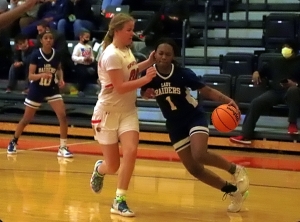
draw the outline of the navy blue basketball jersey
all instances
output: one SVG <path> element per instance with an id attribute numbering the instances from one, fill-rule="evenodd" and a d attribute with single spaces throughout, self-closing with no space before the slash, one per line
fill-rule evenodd
<path id="1" fill-rule="evenodd" d="M 155 91 L 156 100 L 162 112 L 164 117 L 169 121 L 174 121 L 178 122 L 183 121 L 188 117 L 194 114 L 198 110 L 202 108 L 199 105 L 197 100 L 190 95 L 190 90 L 197 90 L 202 88 L 206 85 L 202 80 L 202 78 L 197 76 L 192 70 L 185 68 L 177 67 L 172 64 L 172 69 L 169 75 L 165 75 L 157 73 L 156 77 L 152 79 L 152 81 L 146 85 L 142 87 L 142 90 L 146 90 L 148 88 L 153 88 Z"/>
<path id="2" fill-rule="evenodd" d="M 52 87 L 52 88 L 56 86 L 57 82 L 56 75 L 57 70 L 59 66 L 61 59 L 58 53 L 53 49 L 51 54 L 45 54 L 43 53 L 41 48 L 38 48 L 40 49 L 34 51 L 31 56 L 31 59 L 30 64 L 32 64 L 36 65 L 36 69 L 35 74 L 46 73 L 50 73 L 53 75 L 51 79 L 44 79 L 42 78 L 39 80 L 31 82 L 31 85 L 35 88 L 43 89 Z"/>

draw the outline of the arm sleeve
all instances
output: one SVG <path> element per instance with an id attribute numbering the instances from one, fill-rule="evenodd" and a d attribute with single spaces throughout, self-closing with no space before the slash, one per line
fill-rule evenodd
<path id="1" fill-rule="evenodd" d="M 193 90 L 197 90 L 202 88 L 205 87 L 205 84 L 201 76 L 197 76 L 192 70 L 186 68 L 182 68 L 182 70 L 181 72 L 183 76 L 182 76 L 186 86 L 192 89 Z"/>
<path id="2" fill-rule="evenodd" d="M 72 57 L 73 62 L 79 63 L 83 64 L 81 63 L 84 63 L 84 58 L 81 53 L 80 49 L 80 45 L 78 43 L 74 48 L 73 50 Z"/>
<path id="3" fill-rule="evenodd" d="M 92 47 L 90 46 L 89 45 L 90 52 L 91 50 L 91 54 L 92 62 L 96 61 L 95 60 L 95 59 Z"/>

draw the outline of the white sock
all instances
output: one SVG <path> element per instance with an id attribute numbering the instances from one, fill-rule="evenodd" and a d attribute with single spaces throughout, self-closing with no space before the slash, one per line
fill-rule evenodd
<path id="1" fill-rule="evenodd" d="M 116 192 L 116 197 L 126 196 L 126 194 L 127 190 L 119 189 L 117 189 Z"/>
<path id="2" fill-rule="evenodd" d="M 66 147 L 67 145 L 67 139 L 60 139 L 60 147 Z"/>

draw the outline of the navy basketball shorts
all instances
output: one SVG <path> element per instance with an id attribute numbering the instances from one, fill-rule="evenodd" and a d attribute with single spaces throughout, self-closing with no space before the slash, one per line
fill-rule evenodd
<path id="1" fill-rule="evenodd" d="M 173 146 L 176 152 L 178 152 L 190 146 L 190 137 L 195 134 L 198 133 L 202 133 L 208 135 L 209 135 L 209 131 L 208 126 L 206 114 L 203 112 L 199 113 L 191 118 L 181 122 L 174 125 L 167 124 L 167 127 L 169 134 L 170 139 Z"/>
<path id="2" fill-rule="evenodd" d="M 47 102 L 50 103 L 58 100 L 62 100 L 62 97 L 59 92 L 59 88 L 55 86 L 56 87 L 37 87 L 31 84 L 30 83 L 29 91 L 24 103 L 25 105 L 32 108 L 37 109 L 40 107 L 43 102 Z"/>

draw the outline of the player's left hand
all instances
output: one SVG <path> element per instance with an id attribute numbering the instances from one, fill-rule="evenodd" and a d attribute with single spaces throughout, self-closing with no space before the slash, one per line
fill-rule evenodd
<path id="1" fill-rule="evenodd" d="M 227 104 L 231 106 L 233 106 L 240 114 L 240 111 L 238 105 L 234 102 L 236 101 L 232 100 Z"/>
<path id="2" fill-rule="evenodd" d="M 65 85 L 65 84 L 64 80 L 59 80 L 58 84 L 59 88 L 63 88 Z"/>

